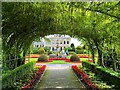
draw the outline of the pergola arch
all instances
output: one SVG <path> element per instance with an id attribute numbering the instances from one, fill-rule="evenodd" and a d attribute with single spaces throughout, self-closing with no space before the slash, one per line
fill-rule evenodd
<path id="1" fill-rule="evenodd" d="M 86 18 L 90 18 L 81 14 L 87 15 L 86 13 L 88 10 L 88 14 L 91 14 L 90 11 L 93 13 L 98 12 L 105 15 L 109 16 L 108 19 L 110 18 L 111 19 L 110 21 L 111 23 L 114 19 L 115 20 L 117 21 L 115 23 L 119 23 L 120 16 L 119 13 L 119 8 L 120 2 L 109 3 L 92 2 L 91 4 L 87 3 L 76 3 L 78 2 L 70 3 L 26 3 L 9 3 L 5 2 L 7 3 L 3 3 L 3 18 L 2 23 L 3 23 L 2 27 L 3 27 L 2 31 L 3 47 L 3 54 L 9 54 L 12 50 L 13 46 L 14 47 L 17 49 L 15 50 L 20 49 L 25 50 L 25 53 L 33 40 L 37 37 L 43 37 L 47 35 L 59 33 L 62 34 L 66 34 L 71 36 L 75 36 L 81 38 L 81 37 L 90 40 L 92 35 L 86 35 L 85 30 L 87 31 L 87 28 L 89 31 L 89 26 L 86 25 L 88 24 L 84 22 L 81 22 L 87 19 Z M 93 22 L 94 20 L 90 24 L 93 29 L 96 24 L 96 23 Z M 103 7 L 107 8 L 111 8 L 110 9 L 109 11 L 105 10 L 103 10 Z M 83 20 L 78 20 L 77 17 L 81 18 Z M 84 23 L 86 24 L 85 27 L 82 23 Z M 114 7 L 116 8 L 114 11 Z M 96 35 L 98 34 L 96 31 Z M 3 59 L 6 60 L 7 58 Z M 118 26 L 120 24 L 116 25 Z M 81 26 L 80 23 L 82 24 Z M 115 16 L 114 14 L 115 12 Z M 77 24 L 78 22 L 78 26 Z"/>

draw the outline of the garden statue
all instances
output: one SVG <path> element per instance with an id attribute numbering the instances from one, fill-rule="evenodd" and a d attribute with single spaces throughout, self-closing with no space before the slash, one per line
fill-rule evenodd
<path id="1" fill-rule="evenodd" d="M 62 50 L 62 58 L 66 58 L 67 55 L 66 54 L 64 50 Z"/>
<path id="2" fill-rule="evenodd" d="M 69 53 L 67 48 L 66 53 L 67 56 Z"/>

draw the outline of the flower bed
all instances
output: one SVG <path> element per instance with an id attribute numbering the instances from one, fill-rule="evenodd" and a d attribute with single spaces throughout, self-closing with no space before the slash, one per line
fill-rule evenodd
<path id="1" fill-rule="evenodd" d="M 41 55 L 39 54 L 33 54 L 29 56 L 26 56 L 26 58 L 30 58 L 28 57 L 33 58 L 37 58 Z"/>
<path id="2" fill-rule="evenodd" d="M 49 60 L 68 60 L 70 59 L 64 58 L 49 58 Z"/>
<path id="3" fill-rule="evenodd" d="M 46 62 L 52 62 L 54 60 L 49 60 L 47 61 L 43 61 Z M 42 62 L 40 61 L 36 61 L 36 63 Z"/>
<path id="4" fill-rule="evenodd" d="M 87 60 L 92 63 L 93 63 L 93 60 Z"/>
<path id="5" fill-rule="evenodd" d="M 24 85 L 25 86 L 22 86 L 21 90 L 31 89 L 34 88 L 34 87 L 43 73 L 46 67 L 46 65 L 41 66 L 43 67 L 40 67 L 40 69 L 38 65 L 37 67 L 39 68 L 38 70 L 34 75 L 32 79 L 30 80 L 28 80 L 28 84 Z"/>
<path id="6" fill-rule="evenodd" d="M 2 90 L 29 90 L 29 89 L 33 90 L 34 87 L 43 73 L 46 67 L 46 65 L 40 66 L 36 66 L 35 69 L 33 64 L 36 64 L 31 62 L 30 62 L 24 65 L 19 67 L 13 71 L 9 72 L 9 73 L 6 77 L 6 74 L 3 78 Z"/>
<path id="7" fill-rule="evenodd" d="M 64 61 L 66 62 L 70 62 L 70 59 L 66 60 Z"/>
<path id="8" fill-rule="evenodd" d="M 76 55 L 80 58 L 89 58 L 87 57 L 92 58 L 92 56 L 88 56 L 88 54 L 78 54 Z"/>
<path id="9" fill-rule="evenodd" d="M 52 62 L 54 60 L 64 60 L 66 62 L 71 62 L 70 59 L 66 58 L 51 58 L 47 61 L 50 62 Z M 75 62 L 79 63 L 77 62 L 81 63 L 81 61 L 73 61 Z"/>
<path id="10" fill-rule="evenodd" d="M 120 81 L 120 73 L 114 71 L 107 68 L 105 68 L 101 66 L 99 66 L 95 64 L 85 61 L 82 62 L 83 67 L 89 68 L 89 69 L 93 71 L 91 72 L 93 72 L 97 75 L 101 75 L 99 77 L 104 81 L 108 83 L 110 85 L 115 85 L 115 89 L 119 89 L 120 87 L 120 85 L 118 84 Z"/>
<path id="11" fill-rule="evenodd" d="M 98 90 L 97 86 L 91 81 L 86 73 L 84 73 L 80 68 L 79 70 L 77 66 L 72 66 L 73 71 L 74 71 L 81 80 L 83 82 L 86 84 L 88 89 L 97 90 Z"/>
<path id="12" fill-rule="evenodd" d="M 101 80 L 102 79 L 98 76 L 100 75 L 97 75 L 91 71 L 87 68 L 83 67 L 81 68 L 80 66 L 80 69 L 86 73 L 91 81 L 94 83 L 96 83 L 94 84 L 98 87 L 97 88 L 101 90 L 102 89 L 111 89 L 115 86 L 113 85 L 107 85 L 107 83 Z"/>

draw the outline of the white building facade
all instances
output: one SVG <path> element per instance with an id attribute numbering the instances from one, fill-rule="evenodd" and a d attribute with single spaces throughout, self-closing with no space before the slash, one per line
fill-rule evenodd
<path id="1" fill-rule="evenodd" d="M 34 42 L 33 46 L 34 44 L 34 47 L 38 46 L 39 47 L 44 46 L 45 48 L 45 46 L 49 47 L 51 51 L 58 50 L 56 51 L 60 51 L 67 47 L 69 47 L 71 44 L 71 37 L 67 35 L 53 34 L 55 35 L 50 35 L 45 37 L 49 39 L 49 41 L 45 39 L 42 40 L 44 41 L 38 42 Z"/>
<path id="2" fill-rule="evenodd" d="M 44 41 L 44 46 L 48 46 L 49 47 L 51 51 L 57 50 L 60 51 L 67 47 L 69 47 L 71 44 L 71 37 L 67 35 L 53 34 L 55 35 L 51 35 L 46 38 L 49 38 L 50 40 L 50 42 L 49 42 L 45 40 Z"/>
<path id="3" fill-rule="evenodd" d="M 36 47 L 44 47 L 44 42 L 43 41 L 39 42 L 33 41 L 33 46 Z"/>

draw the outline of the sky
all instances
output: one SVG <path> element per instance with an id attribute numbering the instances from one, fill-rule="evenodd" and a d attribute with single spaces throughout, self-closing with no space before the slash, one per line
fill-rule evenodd
<path id="1" fill-rule="evenodd" d="M 76 38 L 71 38 L 71 43 L 74 43 L 75 48 L 76 47 L 80 45 L 82 43 Z"/>

